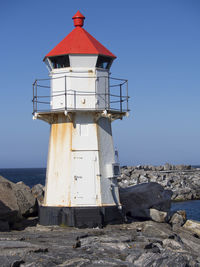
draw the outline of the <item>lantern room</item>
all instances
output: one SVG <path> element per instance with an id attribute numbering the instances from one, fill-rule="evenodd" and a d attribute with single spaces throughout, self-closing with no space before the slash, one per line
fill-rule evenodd
<path id="1" fill-rule="evenodd" d="M 109 71 L 113 61 L 116 57 L 107 49 L 85 30 L 81 27 L 83 26 L 85 17 L 78 11 L 73 18 L 75 29 L 51 51 L 46 56 L 44 60 L 49 70 L 51 81 L 52 94 L 51 105 L 51 110 L 59 110 L 67 108 L 69 110 L 79 110 L 104 109 L 109 108 Z M 81 43 L 77 41 L 81 39 Z"/>

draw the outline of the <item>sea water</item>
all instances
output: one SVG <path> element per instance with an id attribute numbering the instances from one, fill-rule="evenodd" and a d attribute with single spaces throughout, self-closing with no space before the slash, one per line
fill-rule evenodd
<path id="1" fill-rule="evenodd" d="M 46 169 L 44 168 L 20 168 L 16 169 L 12 168 L 14 169 L 0 169 L 0 175 L 6 178 L 15 183 L 22 181 L 27 185 L 32 188 L 35 184 L 40 184 L 44 185 L 45 183 Z M 178 210 L 185 210 L 187 214 L 187 218 L 200 221 L 200 200 L 193 200 L 189 201 L 177 202 L 172 203 L 172 207 L 171 208 L 173 211 Z"/>
<path id="2" fill-rule="evenodd" d="M 187 219 L 190 219 L 200 221 L 200 200 L 188 200 L 190 201 L 173 202 L 172 205 L 171 209 L 172 211 L 181 210 L 185 210 L 187 215 Z"/>
<path id="3" fill-rule="evenodd" d="M 0 175 L 6 178 L 15 183 L 22 181 L 27 185 L 30 187 L 32 187 L 37 184 L 41 184 L 43 185 L 45 184 L 46 168 L 20 168 L 14 169 L 16 168 L 11 168 L 9 169 L 0 169 Z"/>

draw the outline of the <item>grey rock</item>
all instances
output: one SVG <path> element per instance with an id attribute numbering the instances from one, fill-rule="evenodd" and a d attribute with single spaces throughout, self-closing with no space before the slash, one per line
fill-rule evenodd
<path id="1" fill-rule="evenodd" d="M 58 266 L 62 267 L 67 266 L 77 266 L 77 267 L 85 265 L 91 261 L 89 260 L 84 258 L 76 257 L 78 258 L 73 258 L 66 261 L 61 264 L 57 265 Z"/>
<path id="2" fill-rule="evenodd" d="M 0 220 L 11 222 L 19 217 L 19 208 L 17 204 L 17 200 L 12 186 L 13 184 L 6 179 L 1 176 L 0 177 Z"/>
<path id="3" fill-rule="evenodd" d="M 16 264 L 20 262 L 22 263 L 21 257 L 17 255 L 13 255 L 15 256 L 0 256 L 0 266 L 3 267 L 9 267 L 7 266 L 12 267 L 10 266 L 15 267 L 13 266 L 17 267 L 21 266 Z"/>
<path id="4" fill-rule="evenodd" d="M 140 175 L 139 178 L 139 183 L 148 183 L 149 181 L 149 177 L 148 179 L 147 175 Z"/>
<path id="5" fill-rule="evenodd" d="M 173 251 L 175 250 L 179 250 L 179 252 L 183 250 L 183 246 L 184 247 L 182 243 L 176 241 L 176 240 L 171 239 L 167 238 L 169 239 L 164 239 L 162 243 L 163 243 L 163 247 L 167 247 L 169 250 L 169 248 L 173 250 Z"/>
<path id="6" fill-rule="evenodd" d="M 184 228 L 191 231 L 195 233 L 200 237 L 200 222 L 192 220 L 187 220 L 183 226 Z"/>
<path id="7" fill-rule="evenodd" d="M 191 169 L 191 165 L 186 165 L 180 164 L 182 165 L 176 165 L 175 168 L 177 170 L 183 171 L 184 170 L 190 170 Z"/>
<path id="8" fill-rule="evenodd" d="M 143 252 L 144 251 L 137 249 L 133 249 L 135 250 L 130 252 L 132 253 L 127 256 L 126 261 L 130 262 L 131 263 L 132 263 L 140 257 Z"/>
<path id="9" fill-rule="evenodd" d="M 13 187 L 16 199 L 17 199 L 17 204 L 19 208 L 20 213 L 25 216 L 30 216 L 30 215 L 35 213 L 36 211 L 36 202 L 35 198 L 31 192 L 31 189 L 26 185 L 22 182 L 19 182 L 15 184 L 14 183 Z"/>
<path id="10" fill-rule="evenodd" d="M 34 197 L 31 192 L 30 188 L 27 186 L 22 182 L 16 183 L 18 184 L 13 183 L 6 179 L 1 176 L 0 177 L 0 221 L 6 222 L 11 226 L 16 222 L 17 222 L 23 219 L 23 216 L 28 216 L 34 214 L 36 211 L 36 201 Z M 4 227 L 7 227 L 5 223 L 4 222 Z"/>
<path id="11" fill-rule="evenodd" d="M 5 231 L 9 231 L 10 229 L 9 225 L 7 221 L 0 221 L 0 230 L 1 232 Z"/>
<path id="12" fill-rule="evenodd" d="M 144 225 L 143 223 L 142 234 L 144 234 L 150 240 L 154 243 L 162 240 L 168 238 L 173 235 L 172 229 L 169 224 L 165 223 L 159 223 L 152 221 L 145 221 Z M 153 240 L 152 238 L 153 236 Z"/>
<path id="13" fill-rule="evenodd" d="M 127 169 L 124 169 L 123 173 L 124 175 L 129 177 L 131 175 L 131 171 L 128 167 Z"/>
<path id="14" fill-rule="evenodd" d="M 150 209 L 150 216 L 153 221 L 162 223 L 165 222 L 166 222 L 168 214 L 169 213 L 161 211 L 154 209 Z"/>
<path id="15" fill-rule="evenodd" d="M 187 256 L 180 255 L 174 254 L 169 255 L 168 253 L 163 253 L 161 254 L 149 252 L 150 253 L 145 253 L 140 256 L 135 262 L 134 260 L 134 266 L 139 266 L 137 267 L 145 266 L 143 267 L 152 266 L 164 266 L 183 267 L 188 266 L 189 260 L 188 262 Z"/>
<path id="16" fill-rule="evenodd" d="M 161 252 L 163 249 L 161 244 L 164 244 L 161 242 L 159 243 L 150 243 L 144 247 L 146 248 L 144 249 L 148 250 L 148 252 L 158 253 L 162 253 Z"/>
<path id="17" fill-rule="evenodd" d="M 186 212 L 183 210 L 178 210 L 180 211 L 176 211 L 171 218 L 169 222 L 171 225 L 172 223 L 173 228 L 180 227 L 185 223 L 187 219 Z"/>
<path id="18" fill-rule="evenodd" d="M 32 187 L 31 191 L 33 195 L 37 200 L 39 204 L 42 204 L 44 199 L 44 186 L 40 184 L 36 184 L 36 185 Z"/>
<path id="19" fill-rule="evenodd" d="M 195 254 L 199 256 L 200 246 L 200 239 L 195 237 L 190 230 L 188 230 L 183 227 L 182 227 L 178 229 L 179 238 L 180 237 L 184 245 L 186 250 L 192 252 L 192 254 Z"/>
<path id="20" fill-rule="evenodd" d="M 11 267 L 20 267 L 21 265 L 21 264 L 25 263 L 24 260 L 20 259 L 21 260 L 15 260 L 15 261 L 11 263 Z"/>
<path id="21" fill-rule="evenodd" d="M 133 222 L 129 224 L 113 225 L 109 225 L 102 229 L 76 229 L 72 227 L 63 228 L 61 227 L 44 227 L 40 226 L 27 228 L 22 231 L 12 231 L 4 233 L 0 233 L 0 266 L 11 266 L 12 263 L 20 264 L 20 267 L 41 266 L 101 266 L 159 266 L 198 266 L 199 262 L 200 239 L 195 237 L 192 232 L 182 227 L 175 233 L 169 224 L 165 223 L 159 223 L 152 221 L 145 221 L 141 222 Z M 81 246 L 74 248 L 77 239 L 81 241 Z M 25 263 L 19 263 L 21 260 Z"/>
<path id="22" fill-rule="evenodd" d="M 156 183 L 150 183 L 152 182 L 145 184 L 141 184 L 134 186 L 126 188 L 120 188 L 119 192 L 121 204 L 124 206 L 126 214 L 132 217 L 137 218 L 151 218 L 150 213 L 150 208 L 153 208 L 162 211 L 166 211 L 166 212 L 170 210 L 171 202 L 171 195 L 172 193 L 168 190 L 164 190 L 162 186 Z"/>
<path id="23" fill-rule="evenodd" d="M 164 170 L 164 166 L 159 166 L 155 169 L 158 171 L 163 171 Z"/>
<path id="24" fill-rule="evenodd" d="M 165 189 L 169 189 L 173 191 L 172 200 L 181 201 L 181 200 L 200 199 L 200 168 L 198 169 L 193 168 L 189 165 L 176 165 L 166 164 L 163 166 L 153 166 L 149 165 L 132 167 L 132 171 L 130 172 L 131 167 L 125 167 L 121 169 L 121 177 L 118 177 L 118 181 L 119 187 L 125 188 L 131 186 L 143 183 L 152 182 L 156 182 L 162 185 Z M 127 168 L 129 168 L 127 172 Z"/>
<path id="25" fill-rule="evenodd" d="M 164 170 L 167 171 L 172 170 L 172 165 L 171 165 L 168 163 L 167 162 L 164 166 Z"/>

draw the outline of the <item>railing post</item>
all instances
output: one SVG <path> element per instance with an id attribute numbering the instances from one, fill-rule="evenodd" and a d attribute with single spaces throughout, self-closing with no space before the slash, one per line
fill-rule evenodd
<path id="1" fill-rule="evenodd" d="M 103 94 L 99 93 L 99 81 L 100 77 L 97 76 L 97 72 L 96 74 L 95 85 L 95 102 L 98 104 L 95 104 L 95 108 L 96 110 L 101 109 L 101 105 L 102 106 L 100 102 L 101 100 L 102 95 Z"/>
<path id="2" fill-rule="evenodd" d="M 120 84 L 120 112 L 122 112 L 122 84 Z"/>
<path id="3" fill-rule="evenodd" d="M 35 80 L 35 112 L 37 112 L 37 80 Z"/>
<path id="4" fill-rule="evenodd" d="M 32 98 L 33 106 L 33 113 L 34 115 L 35 106 L 34 108 L 35 103 L 34 98 L 35 98 L 34 93 L 34 84 L 36 83 L 33 83 L 33 100 Z"/>
<path id="5" fill-rule="evenodd" d="M 107 103 L 106 96 L 107 98 L 106 89 L 107 91 L 106 84 L 106 75 L 105 77 L 105 109 L 107 109 Z"/>
<path id="6" fill-rule="evenodd" d="M 108 108 L 110 111 L 110 78 L 108 75 Z"/>
<path id="7" fill-rule="evenodd" d="M 126 91 L 127 95 L 126 97 L 127 107 L 127 113 L 128 111 L 128 97 L 129 99 L 128 92 L 128 79 L 126 82 L 126 89 L 127 93 Z"/>
<path id="8" fill-rule="evenodd" d="M 97 88 L 97 78 L 98 80 L 97 75 L 96 73 L 95 84 L 95 93 L 94 97 L 95 103 L 95 108 L 96 110 L 98 106 L 97 102 L 98 104 L 97 100 L 98 102 Z"/>
<path id="9" fill-rule="evenodd" d="M 65 77 L 65 109 L 67 112 L 67 94 L 66 81 L 66 75 Z"/>

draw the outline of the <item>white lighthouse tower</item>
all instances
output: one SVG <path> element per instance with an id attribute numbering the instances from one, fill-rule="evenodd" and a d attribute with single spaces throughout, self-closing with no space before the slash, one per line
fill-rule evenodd
<path id="1" fill-rule="evenodd" d="M 110 77 L 110 69 L 115 56 L 84 29 L 83 25 L 85 17 L 78 11 L 73 18 L 75 28 L 54 48 L 45 56 L 44 60 L 49 70 L 49 78 L 35 81 L 33 85 L 33 113 L 34 117 L 50 123 L 50 133 L 44 202 L 40 209 L 39 219 L 41 225 L 58 225 L 62 224 L 79 227 L 94 227 L 121 221 L 122 215 L 117 183 L 117 177 L 119 173 L 119 164 L 115 160 L 115 153 L 112 135 L 111 122 L 117 119 L 121 119 L 128 114 L 128 101 L 127 80 Z"/>

